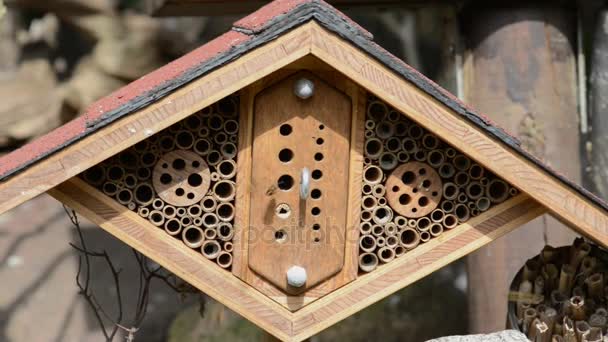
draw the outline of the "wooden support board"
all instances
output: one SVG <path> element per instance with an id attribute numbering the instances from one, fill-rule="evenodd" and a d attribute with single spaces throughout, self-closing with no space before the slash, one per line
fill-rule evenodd
<path id="1" fill-rule="evenodd" d="M 500 237 L 524 223 L 546 212 L 541 205 L 522 194 L 499 205 L 421 246 L 388 264 L 381 266 L 374 272 L 361 276 L 349 284 L 295 312 L 290 311 L 242 281 L 235 277 L 226 276 L 226 272 L 177 240 L 167 236 L 164 232 L 78 178 L 74 178 L 49 191 L 51 195 L 178 276 L 280 339 L 287 341 L 301 341 L 461 257 Z"/>

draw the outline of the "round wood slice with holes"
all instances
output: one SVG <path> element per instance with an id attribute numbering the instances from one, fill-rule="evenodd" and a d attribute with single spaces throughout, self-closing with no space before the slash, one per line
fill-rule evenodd
<path id="1" fill-rule="evenodd" d="M 386 182 L 386 196 L 389 204 L 396 212 L 405 217 L 410 218 L 418 218 L 426 215 L 436 209 L 440 202 L 442 197 L 442 182 L 440 177 L 434 169 L 428 164 L 417 162 L 410 162 L 402 165 L 397 168 L 391 173 Z"/>
<path id="2" fill-rule="evenodd" d="M 159 197 L 169 204 L 176 206 L 187 206 L 192 205 L 200 201 L 206 194 L 210 186 L 210 171 L 206 162 L 195 153 L 188 151 L 180 150 L 176 150 L 163 155 L 157 163 L 153 172 L 153 185 Z"/>

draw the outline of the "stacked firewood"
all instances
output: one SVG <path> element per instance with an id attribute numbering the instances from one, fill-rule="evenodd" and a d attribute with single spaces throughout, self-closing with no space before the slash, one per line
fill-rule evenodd
<path id="1" fill-rule="evenodd" d="M 519 282 L 514 285 L 512 296 L 519 328 L 533 341 L 546 342 L 552 341 L 579 342 L 603 341 L 608 326 L 607 287 L 606 276 L 608 256 L 605 251 L 579 238 L 570 247 L 554 248 L 546 245 L 538 256 L 527 261 L 519 275 Z"/>
<path id="2" fill-rule="evenodd" d="M 375 269 L 379 263 L 387 263 L 448 230 L 452 229 L 517 194 L 517 190 L 438 138 L 385 103 L 374 97 L 369 97 L 365 125 L 364 166 L 362 190 L 363 194 L 360 227 L 360 253 L 359 266 L 362 271 L 369 272 Z"/>
<path id="3" fill-rule="evenodd" d="M 238 118 L 238 97 L 228 97 L 213 105 L 154 135 L 83 173 L 83 179 L 157 227 L 164 229 L 166 233 L 180 239 L 189 247 L 200 251 L 207 258 L 214 261 L 223 268 L 230 268 L 232 264 L 235 206 L 234 208 L 237 144 L 239 127 Z"/>

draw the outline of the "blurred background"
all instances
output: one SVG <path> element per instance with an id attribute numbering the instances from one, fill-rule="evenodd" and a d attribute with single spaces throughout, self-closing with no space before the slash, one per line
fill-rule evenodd
<path id="1" fill-rule="evenodd" d="M 342 10 L 374 35 L 376 42 L 519 137 L 523 146 L 561 172 L 605 198 L 607 121 L 604 117 L 608 83 L 608 26 L 602 1 L 511 1 L 507 4 L 448 0 L 435 2 L 387 1 L 347 6 Z M 0 21 L 0 153 L 7 153 L 79 115 L 90 103 L 201 45 L 228 30 L 240 14 L 162 12 L 162 1 L 122 0 L 3 0 Z M 497 331 L 505 328 L 508 285 L 517 270 L 547 243 L 557 246 L 569 244 L 575 235 L 551 217 L 541 217 L 521 229 L 442 269 L 311 338 L 315 341 L 351 340 L 418 341 L 448 335 Z M 96 341 L 105 340 L 95 315 L 79 294 L 75 279 L 78 269 L 78 255 L 68 244 L 79 239 L 61 204 L 44 194 L 0 217 L 0 341 Z M 261 330 L 212 300 L 198 294 L 180 295 L 161 282 L 152 282 L 147 314 L 134 340 L 147 341 L 246 341 L 267 338 Z M 83 220 L 83 232 L 91 250 L 106 250 L 121 271 L 125 325 L 134 319 L 137 296 L 138 265 L 129 248 L 104 231 Z M 117 293 L 111 274 L 101 261 L 95 261 L 92 286 L 101 304 L 115 311 Z"/>

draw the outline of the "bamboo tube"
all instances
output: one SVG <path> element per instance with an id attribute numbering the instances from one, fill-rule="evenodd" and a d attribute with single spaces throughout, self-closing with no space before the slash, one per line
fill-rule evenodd
<path id="1" fill-rule="evenodd" d="M 518 295 L 516 303 L 516 312 L 518 319 L 523 321 L 525 312 L 531 306 L 527 298 L 532 293 L 533 287 L 532 283 L 524 279 L 519 285 L 518 291 Z"/>
<path id="2" fill-rule="evenodd" d="M 450 201 L 443 201 L 441 204 L 441 208 L 444 213 L 444 215 L 453 212 L 455 206 L 454 202 Z"/>
<path id="3" fill-rule="evenodd" d="M 209 165 L 213 166 L 217 165 L 221 160 L 222 162 L 222 156 L 220 152 L 214 149 L 212 149 L 206 156 L 206 160 Z"/>
<path id="4" fill-rule="evenodd" d="M 393 249 L 388 247 L 383 247 L 377 251 L 377 255 L 380 261 L 384 263 L 387 263 L 391 261 L 395 258 L 395 253 Z"/>
<path id="5" fill-rule="evenodd" d="M 508 185 L 504 181 L 497 179 L 493 179 L 495 180 L 490 181 L 486 189 L 486 195 L 492 203 L 500 203 L 507 199 L 509 195 L 508 190 Z"/>
<path id="6" fill-rule="evenodd" d="M 509 195 L 513 197 L 514 196 L 516 196 L 519 192 L 516 188 L 512 187 L 509 190 Z"/>
<path id="7" fill-rule="evenodd" d="M 432 224 L 429 231 L 432 236 L 435 237 L 436 237 L 442 234 L 443 232 L 443 227 L 442 225 L 438 223 L 433 223 L 435 224 Z"/>
<path id="8" fill-rule="evenodd" d="M 444 162 L 445 161 L 445 157 L 443 153 L 439 150 L 433 150 L 428 153 L 427 157 L 427 161 L 431 166 L 435 168 L 439 168 Z"/>
<path id="9" fill-rule="evenodd" d="M 376 237 L 376 243 L 378 248 L 380 248 L 385 247 L 386 243 L 386 239 L 382 236 L 381 235 Z"/>
<path id="10" fill-rule="evenodd" d="M 193 146 L 193 150 L 199 155 L 202 156 L 206 156 L 210 153 L 212 149 L 212 145 L 209 140 L 205 138 L 201 138 L 201 139 L 196 140 Z"/>
<path id="11" fill-rule="evenodd" d="M 200 204 L 203 211 L 207 213 L 214 212 L 217 206 L 217 202 L 213 196 L 206 196 L 201 200 Z"/>
<path id="12" fill-rule="evenodd" d="M 114 182 L 108 181 L 103 184 L 102 189 L 103 193 L 107 195 L 108 196 L 115 196 L 119 189 L 116 183 Z"/>
<path id="13" fill-rule="evenodd" d="M 228 202 L 224 202 L 217 205 L 216 214 L 221 221 L 228 222 L 234 219 L 235 215 L 235 208 L 233 204 Z"/>
<path id="14" fill-rule="evenodd" d="M 583 341 L 583 336 L 587 335 L 590 331 L 590 327 L 588 323 L 585 321 L 578 321 L 576 322 L 575 323 L 575 330 L 578 341 Z"/>
<path id="15" fill-rule="evenodd" d="M 524 265 L 522 278 L 525 280 L 534 281 L 538 275 L 540 271 L 541 266 L 539 262 L 534 258 L 530 259 L 528 259 Z"/>
<path id="16" fill-rule="evenodd" d="M 391 152 L 383 152 L 379 157 L 379 165 L 381 169 L 388 171 L 393 170 L 396 166 L 397 168 L 398 162 L 397 156 L 395 153 Z"/>
<path id="17" fill-rule="evenodd" d="M 186 208 L 180 207 L 176 209 L 176 213 L 177 217 L 183 218 L 182 217 L 186 216 L 187 212 Z"/>
<path id="18" fill-rule="evenodd" d="M 586 318 L 585 307 L 585 302 L 583 298 L 583 297 L 578 296 L 574 296 L 570 298 L 570 307 L 572 315 L 572 318 L 577 321 L 583 320 Z"/>
<path id="19" fill-rule="evenodd" d="M 396 122 L 401 118 L 401 114 L 398 112 L 394 110 L 389 110 L 387 117 L 388 120 L 392 122 Z"/>
<path id="20" fill-rule="evenodd" d="M 156 154 L 151 152 L 143 152 L 139 157 L 139 164 L 144 167 L 146 168 L 153 167 L 156 163 L 158 159 Z"/>
<path id="21" fill-rule="evenodd" d="M 471 162 L 469 158 L 461 154 L 459 154 L 454 157 L 452 161 L 453 164 L 457 170 L 464 171 L 468 170 L 470 168 Z M 468 173 L 467 176 L 468 178 Z"/>
<path id="22" fill-rule="evenodd" d="M 224 123 L 223 128 L 224 132 L 229 135 L 235 135 L 237 134 L 239 129 L 239 125 L 237 121 L 235 120 L 226 120 Z"/>
<path id="23" fill-rule="evenodd" d="M 375 237 L 371 235 L 365 235 L 361 236 L 359 241 L 359 245 L 362 251 L 367 252 L 372 252 L 376 249 L 376 245 L 377 246 Z"/>
<path id="24" fill-rule="evenodd" d="M 202 209 L 200 205 L 195 204 L 190 206 L 189 206 L 187 210 L 188 215 L 192 217 L 192 218 L 196 217 L 200 217 L 202 213 Z"/>
<path id="25" fill-rule="evenodd" d="M 204 256 L 208 259 L 212 260 L 216 258 L 221 252 L 221 247 L 219 243 L 217 241 L 213 240 L 205 240 L 202 244 L 201 251 L 203 255 Z"/>
<path id="26" fill-rule="evenodd" d="M 397 158 L 400 163 L 405 163 L 409 161 L 410 157 L 408 153 L 401 151 L 397 153 Z"/>
<path id="27" fill-rule="evenodd" d="M 522 326 L 523 324 L 523 333 L 527 335 L 530 330 L 531 325 L 533 320 L 537 317 L 537 313 L 536 309 L 532 308 L 529 308 L 524 311 Z"/>
<path id="28" fill-rule="evenodd" d="M 229 268 L 232 265 L 233 259 L 231 254 L 225 251 L 220 251 L 218 255 L 217 256 L 217 264 L 221 267 L 225 269 Z"/>
<path id="29" fill-rule="evenodd" d="M 466 203 L 467 206 L 470 210 L 477 209 L 476 206 L 475 202 L 474 201 L 470 201 Z"/>
<path id="30" fill-rule="evenodd" d="M 604 284 L 603 273 L 594 273 L 585 280 L 587 287 L 589 296 L 594 299 L 598 301 L 604 299 L 604 288 L 603 284 Z"/>
<path id="31" fill-rule="evenodd" d="M 445 153 L 448 158 L 454 158 L 456 155 L 456 151 L 452 148 L 446 148 Z"/>
<path id="32" fill-rule="evenodd" d="M 396 234 L 398 229 L 395 223 L 390 222 L 383 226 L 383 231 L 386 236 L 392 236 Z"/>
<path id="33" fill-rule="evenodd" d="M 173 236 L 177 235 L 181 233 L 182 227 L 180 221 L 177 219 L 173 218 L 166 221 L 164 226 L 165 230 L 168 234 Z"/>
<path id="34" fill-rule="evenodd" d="M 465 193 L 460 192 L 457 198 L 457 202 L 461 203 L 459 204 L 463 204 L 467 203 L 468 199 L 468 198 Z"/>
<path id="35" fill-rule="evenodd" d="M 197 131 L 202 125 L 202 121 L 200 117 L 196 115 L 192 115 L 188 117 L 183 121 L 183 123 L 185 128 L 191 131 Z"/>
<path id="36" fill-rule="evenodd" d="M 393 235 L 386 237 L 386 247 L 393 249 L 398 246 L 399 242 L 399 240 L 396 235 Z"/>
<path id="37" fill-rule="evenodd" d="M 189 131 L 185 130 L 183 130 L 176 133 L 175 138 L 175 144 L 177 148 L 187 150 L 192 148 L 194 144 L 194 138 L 193 134 Z"/>
<path id="38" fill-rule="evenodd" d="M 398 153 L 401 148 L 401 140 L 394 136 L 389 138 L 388 138 L 385 143 L 385 149 L 389 152 L 391 152 L 395 154 Z"/>
<path id="39" fill-rule="evenodd" d="M 546 324 L 549 330 L 549 335 L 552 335 L 554 332 L 554 328 L 558 315 L 557 310 L 551 307 L 547 307 L 546 309 L 539 313 L 539 316 L 540 320 Z"/>
<path id="40" fill-rule="evenodd" d="M 226 143 L 221 144 L 220 149 L 222 156 L 227 159 L 232 159 L 236 157 L 237 152 L 237 148 L 235 144 L 230 142 L 226 142 Z"/>
<path id="41" fill-rule="evenodd" d="M 554 334 L 551 338 L 551 342 L 562 342 L 564 341 L 563 336 Z"/>
<path id="42" fill-rule="evenodd" d="M 572 255 L 570 261 L 570 263 L 576 271 L 581 261 L 587 256 L 588 256 L 591 250 L 591 246 L 587 243 L 583 241 L 575 250 Z"/>
<path id="43" fill-rule="evenodd" d="M 425 232 L 420 232 L 420 242 L 425 243 L 423 242 L 428 242 L 431 238 L 431 234 L 427 231 L 423 231 Z"/>
<path id="44" fill-rule="evenodd" d="M 138 214 L 140 217 L 147 218 L 149 216 L 150 210 L 148 208 L 144 207 L 140 207 L 138 210 Z"/>
<path id="45" fill-rule="evenodd" d="M 160 137 L 158 145 L 159 146 L 161 151 L 166 152 L 167 152 L 171 151 L 175 149 L 175 141 L 173 136 L 166 135 L 161 137 Z"/>
<path id="46" fill-rule="evenodd" d="M 537 276 L 535 280 L 534 281 L 534 294 L 540 296 L 541 296 L 544 294 L 545 282 L 544 278 L 541 276 Z"/>
<path id="47" fill-rule="evenodd" d="M 448 214 L 444 216 L 443 224 L 446 229 L 450 229 L 455 228 L 458 224 L 458 220 L 456 216 L 452 214 Z"/>
<path id="48" fill-rule="evenodd" d="M 168 128 L 167 129 L 168 132 L 165 132 L 165 134 L 174 133 L 174 134 L 182 130 L 183 126 L 182 122 L 181 121 L 174 124 Z"/>
<path id="49" fill-rule="evenodd" d="M 472 200 L 476 200 L 482 197 L 484 193 L 484 189 L 479 182 L 474 181 L 469 183 L 466 187 L 466 193 L 468 197 Z"/>
<path id="50" fill-rule="evenodd" d="M 544 264 L 541 269 L 541 274 L 545 280 L 546 293 L 551 293 L 551 291 L 557 288 L 558 284 L 559 272 L 557 268 L 554 264 Z"/>
<path id="51" fill-rule="evenodd" d="M 559 284 L 558 290 L 562 293 L 565 294 L 570 293 L 574 280 L 575 273 L 575 269 L 570 265 L 564 264 L 562 267 L 560 275 Z"/>
<path id="52" fill-rule="evenodd" d="M 474 180 L 478 180 L 482 178 L 484 175 L 485 171 L 483 167 L 478 164 L 474 163 L 473 163 L 469 169 L 468 173 L 469 173 L 470 178 Z"/>
<path id="53" fill-rule="evenodd" d="M 227 252 L 231 253 L 233 251 L 234 247 L 233 248 L 233 243 L 229 241 L 225 241 L 223 244 L 223 249 Z"/>
<path id="54" fill-rule="evenodd" d="M 361 219 L 366 222 L 368 222 L 372 220 L 372 216 L 373 214 L 371 210 L 362 210 L 361 213 Z"/>
<path id="55" fill-rule="evenodd" d="M 597 259 L 594 257 L 590 256 L 586 256 L 582 261 L 580 267 L 580 273 L 586 277 L 587 277 L 592 274 L 595 269 L 597 265 Z"/>
<path id="56" fill-rule="evenodd" d="M 221 178 L 225 179 L 229 179 L 233 178 L 236 174 L 236 162 L 233 160 L 222 160 L 216 167 L 217 171 Z"/>
<path id="57" fill-rule="evenodd" d="M 482 186 L 487 187 L 487 186 L 489 183 L 489 179 L 486 177 L 482 177 L 479 181 Z"/>
<path id="58" fill-rule="evenodd" d="M 366 128 L 364 135 L 366 139 L 368 139 L 374 137 L 374 135 L 375 135 L 373 130 L 367 129 Z"/>
<path id="59" fill-rule="evenodd" d="M 608 318 L 605 316 L 600 315 L 596 313 L 595 313 L 590 316 L 590 317 L 588 321 L 590 326 L 593 327 L 600 328 L 605 331 L 606 327 L 608 323 Z"/>
<path id="60" fill-rule="evenodd" d="M 429 150 L 434 150 L 439 146 L 439 142 L 438 138 L 435 135 L 428 133 L 422 137 L 422 146 Z"/>
<path id="61" fill-rule="evenodd" d="M 224 241 L 228 241 L 232 240 L 233 237 L 235 232 L 233 227 L 231 223 L 223 222 L 218 224 L 217 229 L 217 235 L 220 240 Z"/>
<path id="62" fill-rule="evenodd" d="M 392 209 L 389 208 L 391 207 L 385 206 L 379 206 L 375 208 L 374 207 L 372 218 L 374 222 L 380 225 L 386 224 L 392 220 L 393 214 Z"/>
<path id="63" fill-rule="evenodd" d="M 438 170 L 440 177 L 445 178 L 450 178 L 454 175 L 456 171 L 453 165 L 443 162 L 445 163 L 441 164 Z"/>
<path id="64" fill-rule="evenodd" d="M 373 225 L 372 228 L 372 235 L 376 236 L 377 237 L 382 236 L 384 232 L 384 229 L 382 225 Z"/>
<path id="65" fill-rule="evenodd" d="M 408 129 L 407 125 L 405 121 L 399 121 L 395 123 L 395 136 L 400 137 L 406 136 L 407 134 Z"/>
<path id="66" fill-rule="evenodd" d="M 377 184 L 372 187 L 372 195 L 380 200 L 386 193 L 386 189 L 384 185 L 382 184 Z"/>
<path id="67" fill-rule="evenodd" d="M 549 245 L 545 245 L 542 250 L 540 254 L 541 261 L 545 264 L 549 264 L 553 262 L 556 258 L 558 253 L 557 254 L 557 250 L 553 247 Z"/>
<path id="68" fill-rule="evenodd" d="M 416 161 L 424 162 L 427 158 L 427 152 L 424 150 L 419 150 L 414 153 L 414 159 L 418 160 Z"/>
<path id="69" fill-rule="evenodd" d="M 382 197 L 378 198 L 378 204 L 381 206 L 385 206 L 387 205 L 387 201 L 385 197 Z"/>
<path id="70" fill-rule="evenodd" d="M 192 225 L 193 221 L 189 216 L 183 216 L 179 218 L 182 225 L 184 227 Z"/>
<path id="71" fill-rule="evenodd" d="M 367 183 L 363 183 L 362 186 L 362 193 L 365 195 L 370 195 L 372 192 L 372 185 Z"/>
<path id="72" fill-rule="evenodd" d="M 450 182 L 446 182 L 443 186 L 443 195 L 446 200 L 454 200 L 457 198 L 458 194 L 458 188 L 455 184 Z"/>
<path id="73" fill-rule="evenodd" d="M 539 320 L 541 319 L 535 318 L 532 322 L 527 336 L 529 340 L 535 342 L 548 342 L 551 335 L 549 329 L 545 323 Z"/>
<path id="74" fill-rule="evenodd" d="M 401 149 L 405 152 L 409 154 L 413 154 L 419 150 L 417 142 L 413 139 L 409 138 L 405 138 L 402 140 L 402 144 Z"/>
<path id="75" fill-rule="evenodd" d="M 363 178 L 365 182 L 372 185 L 377 184 L 381 182 L 383 178 L 383 172 L 379 167 L 374 165 L 370 165 L 365 169 L 363 174 Z"/>
<path id="76" fill-rule="evenodd" d="M 405 217 L 401 216 L 395 216 L 394 219 L 394 221 L 398 228 L 402 228 L 407 226 L 407 220 Z"/>
<path id="77" fill-rule="evenodd" d="M 558 290 L 554 290 L 553 292 L 552 290 L 550 297 L 551 301 L 551 305 L 559 310 L 560 310 L 564 307 L 564 303 L 568 302 L 568 299 L 565 294 L 562 293 Z"/>
<path id="78" fill-rule="evenodd" d="M 206 138 L 209 137 L 210 133 L 208 128 L 206 127 L 201 127 L 198 131 L 197 133 L 198 137 L 202 138 Z"/>
<path id="79" fill-rule="evenodd" d="M 167 205 L 163 207 L 162 211 L 164 216 L 169 219 L 171 218 L 175 218 L 177 215 L 177 213 L 176 208 L 170 205 Z"/>
<path id="80" fill-rule="evenodd" d="M 582 335 L 582 339 L 581 342 L 602 342 L 604 339 L 603 332 L 602 334 L 602 329 L 596 328 L 591 327 L 587 333 Z"/>
<path id="81" fill-rule="evenodd" d="M 608 318 L 608 310 L 604 307 L 600 307 L 595 310 L 595 314 L 606 317 Z"/>
<path id="82" fill-rule="evenodd" d="M 364 147 L 364 151 L 365 155 L 371 159 L 378 159 L 382 153 L 383 151 L 383 144 L 381 140 L 377 138 L 368 138 L 365 143 Z"/>
<path id="83" fill-rule="evenodd" d="M 229 142 L 236 144 L 237 144 L 238 140 L 238 135 L 230 135 L 229 138 Z"/>
<path id="84" fill-rule="evenodd" d="M 152 203 L 152 205 L 153 209 L 158 210 L 162 210 L 165 204 L 164 201 L 158 198 L 155 198 Z"/>
<path id="85" fill-rule="evenodd" d="M 203 224 L 206 227 L 216 227 L 219 222 L 217 215 L 214 213 L 206 213 L 202 216 Z"/>
<path id="86" fill-rule="evenodd" d="M 415 219 L 410 219 L 409 221 L 408 219 L 408 222 L 407 226 L 411 228 L 416 228 L 417 224 L 417 220 Z"/>
<path id="87" fill-rule="evenodd" d="M 376 124 L 374 120 L 366 120 L 365 123 L 365 129 L 371 131 L 375 129 Z"/>
<path id="88" fill-rule="evenodd" d="M 360 255 L 359 260 L 359 268 L 364 272 L 370 272 L 374 270 L 378 265 L 378 259 L 376 255 L 371 253 L 364 253 Z"/>
<path id="89" fill-rule="evenodd" d="M 165 219 L 161 212 L 157 210 L 154 210 L 150 212 L 148 216 L 149 221 L 154 225 L 160 227 L 164 224 Z"/>
<path id="90" fill-rule="evenodd" d="M 99 186 L 103 184 L 106 178 L 106 170 L 104 166 L 102 165 L 97 165 L 90 168 L 83 173 L 83 177 L 86 182 L 95 186 Z"/>
<path id="91" fill-rule="evenodd" d="M 188 247 L 193 248 L 197 248 L 201 246 L 205 240 L 203 231 L 201 228 L 194 226 L 188 226 L 183 228 L 182 229 L 182 240 Z"/>
<path id="92" fill-rule="evenodd" d="M 435 209 L 435 210 L 431 212 L 430 217 L 433 222 L 442 222 L 445 214 L 443 210 L 439 209 Z"/>
<path id="93" fill-rule="evenodd" d="M 151 172 L 149 168 L 138 168 L 136 171 L 136 176 L 138 181 L 145 181 L 151 178 L 152 173 Z"/>
<path id="94" fill-rule="evenodd" d="M 454 177 L 454 182 L 457 186 L 461 187 L 465 187 L 470 181 L 469 174 L 463 171 L 459 171 Z"/>
<path id="95" fill-rule="evenodd" d="M 118 202 L 124 205 L 128 205 L 133 199 L 133 194 L 131 190 L 126 188 L 118 191 L 117 195 L 116 193 L 116 198 Z"/>
<path id="96" fill-rule="evenodd" d="M 137 206 L 134 202 L 130 202 L 127 204 L 127 208 L 132 211 L 136 211 L 137 207 Z"/>
<path id="97" fill-rule="evenodd" d="M 420 231 L 427 231 L 430 229 L 431 225 L 431 220 L 427 217 L 422 217 L 418 219 L 416 223 L 416 228 Z"/>
<path id="98" fill-rule="evenodd" d="M 218 131 L 222 129 L 224 121 L 223 117 L 217 114 L 213 114 L 209 116 L 209 118 L 207 124 L 210 130 L 214 131 Z"/>
<path id="99" fill-rule="evenodd" d="M 205 229 L 204 230 L 204 236 L 206 240 L 214 240 L 217 238 L 218 234 L 216 229 L 214 228 L 207 228 Z"/>
<path id="100" fill-rule="evenodd" d="M 367 117 L 374 121 L 379 121 L 384 120 L 388 113 L 388 108 L 384 102 L 375 100 L 377 101 L 371 101 L 368 106 L 367 109 Z"/>
<path id="101" fill-rule="evenodd" d="M 578 296 L 583 297 L 585 296 L 585 292 L 581 286 L 574 286 L 572 290 L 572 296 Z M 576 281 L 576 278 L 575 279 Z"/>
<path id="102" fill-rule="evenodd" d="M 397 258 L 405 254 L 407 250 L 402 246 L 399 245 L 394 248 L 395 253 L 395 257 Z"/>
<path id="103" fill-rule="evenodd" d="M 361 222 L 359 228 L 360 234 L 362 235 L 371 234 L 372 227 L 371 223 L 367 222 Z"/>
<path id="104" fill-rule="evenodd" d="M 455 216 L 457 217 L 460 222 L 467 222 L 470 217 L 470 211 L 468 207 L 464 204 L 461 203 L 456 205 L 454 211 Z"/>
<path id="105" fill-rule="evenodd" d="M 487 197 L 483 196 L 483 197 L 478 198 L 475 203 L 476 208 L 481 212 L 487 211 L 490 207 L 491 203 L 489 199 Z"/>
<path id="106" fill-rule="evenodd" d="M 401 245 L 407 249 L 412 249 L 416 247 L 420 242 L 420 234 L 414 229 L 410 228 L 406 228 L 400 233 L 399 240 Z"/>
<path id="107" fill-rule="evenodd" d="M 216 183 L 213 188 L 213 192 L 216 199 L 220 201 L 230 201 L 234 199 L 236 191 L 235 185 L 234 181 L 222 180 Z"/>
<path id="108" fill-rule="evenodd" d="M 148 150 L 150 143 L 147 139 L 142 141 L 141 141 L 134 145 L 132 149 L 137 153 L 143 153 Z"/>
<path id="109" fill-rule="evenodd" d="M 408 136 L 415 140 L 418 140 L 423 137 L 424 131 L 420 126 L 416 124 L 411 124 L 408 130 Z"/>

